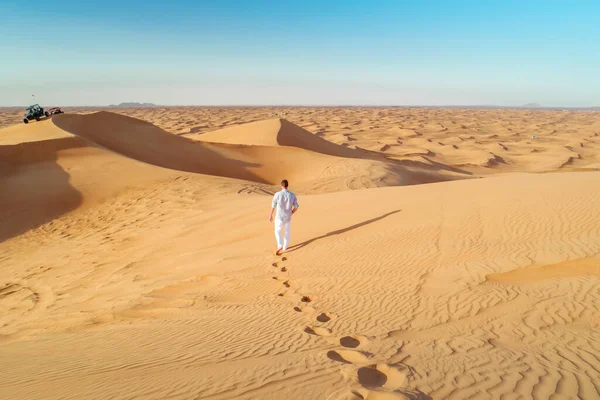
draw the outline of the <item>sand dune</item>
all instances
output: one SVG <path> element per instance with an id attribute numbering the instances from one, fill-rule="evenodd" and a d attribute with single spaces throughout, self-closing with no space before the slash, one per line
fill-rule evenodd
<path id="1" fill-rule="evenodd" d="M 240 125 L 206 133 L 200 136 L 198 140 L 213 142 L 237 144 L 271 146 L 287 146 L 300 148 L 319 153 L 342 157 L 358 157 L 368 158 L 368 153 L 363 151 L 350 149 L 334 144 L 315 135 L 284 119 L 272 119 Z"/>
<path id="2" fill-rule="evenodd" d="M 597 169 L 599 149 L 600 123 L 595 112 L 535 110 L 499 110 L 391 108 L 319 108 L 247 107 L 241 108 L 219 107 L 210 108 L 188 107 L 141 108 L 110 108 L 111 111 L 146 121 L 172 134 L 198 140 L 208 139 L 219 129 L 234 129 L 245 123 L 256 123 L 257 127 L 270 125 L 270 131 L 286 130 L 280 119 L 311 132 L 315 136 L 347 148 L 368 150 L 371 154 L 375 153 L 395 159 L 412 157 L 417 153 L 427 155 L 437 163 L 452 167 L 465 169 L 474 174 L 483 175 L 511 172 L 543 172 L 561 170 Z M 0 127 L 21 123 L 22 110 L 11 110 L 1 115 Z M 263 139 L 264 132 L 245 126 L 246 140 L 268 140 L 270 146 L 280 145 L 272 135 Z M 483 156 L 490 152 L 504 159 L 506 163 L 487 165 Z M 67 114 L 98 112 L 99 108 L 66 108 Z M 569 146 L 577 155 L 570 159 L 563 151 Z M 300 142 L 290 145 L 304 148 Z M 345 152 L 344 157 L 352 157 Z"/>
<path id="3" fill-rule="evenodd" d="M 252 165 L 239 159 L 244 156 L 238 158 L 225 156 L 226 150 L 242 152 L 244 148 L 223 146 L 199 145 L 184 138 L 169 134 L 149 123 L 136 119 L 107 112 L 100 112 L 88 115 L 64 114 L 53 118 L 54 124 L 60 128 L 77 136 L 85 138 L 107 149 L 137 160 L 166 168 L 182 171 L 230 177 L 254 181 L 265 182 L 247 168 Z"/>
<path id="4" fill-rule="evenodd" d="M 0 129 L 0 398 L 91 399 L 332 399 L 600 398 L 600 205 L 600 171 L 578 172 L 598 165 L 595 152 L 597 121 L 590 119 L 579 131 L 551 134 L 555 128 L 567 130 L 570 114 L 548 117 L 548 122 L 567 118 L 566 125 L 550 125 L 547 136 L 535 141 L 518 136 L 493 121 L 474 118 L 471 111 L 359 110 L 352 119 L 343 118 L 345 111 L 300 109 L 259 122 L 265 112 L 206 110 L 206 117 L 193 123 L 208 127 L 188 135 L 165 131 L 171 113 L 160 109 L 130 111 L 137 117 L 155 113 L 149 122 L 107 112 L 56 117 L 49 121 Z M 266 219 L 275 182 L 287 176 L 302 205 L 293 222 L 292 246 L 283 257 L 274 257 L 272 227 Z M 468 132 L 488 124 L 486 135 Z M 521 165 L 525 171 L 566 173 L 515 173 Z M 408 153 L 412 149 L 423 148 L 427 153 Z"/>
<path id="5" fill-rule="evenodd" d="M 240 179 L 265 184 L 277 184 L 284 176 L 293 181 L 302 192 L 323 192 L 381 186 L 415 184 L 456 179 L 455 174 L 444 171 L 431 170 L 427 167 L 408 169 L 399 164 L 390 162 L 383 157 L 372 157 L 367 152 L 347 149 L 324 140 L 286 121 L 274 120 L 248 124 L 213 132 L 201 142 L 195 142 L 185 138 L 170 134 L 151 124 L 137 119 L 106 112 L 99 112 L 87 115 L 66 114 L 55 117 L 53 121 L 59 128 L 120 154 L 150 164 L 181 171 Z"/>
<path id="6" fill-rule="evenodd" d="M 161 182 L 172 178 L 177 175 L 166 169 L 156 168 L 109 151 L 86 139 L 72 135 L 54 126 L 50 120 L 42 123 L 33 124 L 24 131 L 21 127 L 4 129 L 0 138 L 0 185 L 3 194 L 0 198 L 0 219 L 2 226 L 0 233 L 0 241 L 24 232 L 43 223 L 50 222 L 57 217 L 75 209 L 96 204 L 137 186 L 143 187 L 153 182 Z"/>

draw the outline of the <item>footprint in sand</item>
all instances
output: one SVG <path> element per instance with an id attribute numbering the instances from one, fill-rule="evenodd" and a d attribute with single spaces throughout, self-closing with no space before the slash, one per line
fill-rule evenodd
<path id="1" fill-rule="evenodd" d="M 356 371 L 355 379 L 361 388 L 352 389 L 349 391 L 359 399 L 393 400 L 396 399 L 416 399 L 431 400 L 431 397 L 415 388 L 408 386 L 408 379 L 411 374 L 410 367 L 403 365 L 374 364 L 361 367 Z"/>
<path id="2" fill-rule="evenodd" d="M 340 339 L 340 345 L 347 348 L 356 348 L 360 346 L 361 342 L 359 338 L 351 336 L 345 336 L 341 338 Z"/>
<path id="3" fill-rule="evenodd" d="M 289 288 L 293 285 L 293 281 L 289 279 L 287 279 L 287 277 L 272 276 L 272 278 L 273 280 L 282 281 L 283 286 L 287 287 L 285 288 Z"/>
<path id="4" fill-rule="evenodd" d="M 378 365 L 373 365 L 362 367 L 357 370 L 357 377 L 360 384 L 367 389 L 379 389 L 396 390 L 405 387 L 407 379 L 408 370 L 403 370 L 384 364 L 376 364 Z"/>
<path id="5" fill-rule="evenodd" d="M 335 317 L 331 314 L 327 313 L 322 312 L 324 313 L 320 313 L 316 318 L 317 321 L 323 323 L 328 322 Z"/>
<path id="6" fill-rule="evenodd" d="M 294 311 L 299 312 L 308 313 L 312 313 L 316 310 L 314 308 L 306 306 L 304 307 L 300 307 L 296 306 L 295 308 L 294 306 Z"/>
<path id="7" fill-rule="evenodd" d="M 366 365 L 371 364 L 371 359 L 370 361 L 371 354 L 366 352 L 350 350 L 331 350 L 327 353 L 327 357 L 332 360 L 346 364 L 351 364 Z"/>
<path id="8" fill-rule="evenodd" d="M 41 296 L 39 292 L 29 287 L 16 283 L 12 284 L 6 284 L 0 287 L 0 305 L 4 306 L 9 313 L 13 313 L 17 315 L 37 309 L 40 305 Z"/>
<path id="9" fill-rule="evenodd" d="M 431 397 L 420 391 L 407 386 L 407 375 L 405 370 L 401 370 L 385 364 L 378 364 L 360 367 L 356 372 L 354 379 L 361 387 L 347 388 L 344 393 L 333 393 L 337 395 L 334 399 L 339 400 L 381 400 L 416 399 L 431 400 Z"/>
<path id="10" fill-rule="evenodd" d="M 382 387 L 386 384 L 387 380 L 387 375 L 383 373 L 376 368 L 370 367 L 362 367 L 358 369 L 357 374 L 358 380 L 360 384 L 366 388 L 371 389 L 378 389 Z"/>
<path id="11" fill-rule="evenodd" d="M 330 336 L 332 332 L 331 331 L 330 329 L 321 327 L 311 326 L 307 326 L 303 331 L 312 335 L 321 336 Z"/>

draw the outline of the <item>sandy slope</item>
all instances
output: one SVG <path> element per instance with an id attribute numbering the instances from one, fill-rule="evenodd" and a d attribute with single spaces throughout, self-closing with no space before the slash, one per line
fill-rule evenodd
<path id="1" fill-rule="evenodd" d="M 217 143 L 211 140 L 197 142 L 170 134 L 151 124 L 137 119 L 106 112 L 100 112 L 90 115 L 59 115 L 52 120 L 59 127 L 80 137 L 86 138 L 108 149 L 140 161 L 175 170 L 240 179 L 258 183 L 277 184 L 283 175 L 293 182 L 303 192 L 317 191 L 322 192 L 380 186 L 411 184 L 467 178 L 466 174 L 434 168 L 424 164 L 418 168 L 410 168 L 369 152 L 348 149 L 326 141 L 286 121 L 266 121 L 262 123 L 242 126 L 240 130 L 233 129 L 211 132 L 213 138 L 224 137 Z M 248 134 L 258 131 L 263 135 L 256 140 L 247 140 Z M 282 129 L 272 129 L 283 125 Z"/>
<path id="2" fill-rule="evenodd" d="M 196 138 L 198 140 L 208 142 L 267 146 L 284 146 L 300 148 L 314 152 L 340 157 L 359 158 L 377 158 L 377 155 L 360 149 L 352 149 L 332 143 L 293 124 L 285 119 L 278 118 L 244 124 L 205 133 Z M 385 159 L 379 155 L 378 159 Z"/>
<path id="3" fill-rule="evenodd" d="M 65 115 L 50 121 L 0 130 L 0 370 L 0 398 L 278 399 L 527 398 L 600 398 L 600 205 L 600 172 L 572 172 L 561 174 L 504 174 L 490 178 L 348 191 L 357 176 L 363 187 L 416 182 L 424 176 L 441 180 L 472 177 L 444 164 L 437 166 L 416 160 L 410 165 L 373 152 L 333 146 L 278 118 L 210 133 L 193 142 L 136 119 L 104 113 L 88 115 Z M 267 218 L 270 194 L 283 171 L 298 180 L 301 208 L 293 223 L 293 246 L 283 258 L 271 255 L 274 240 Z M 325 181 L 322 172 L 339 164 L 345 165 Z M 553 152 L 551 143 L 539 151 Z"/>

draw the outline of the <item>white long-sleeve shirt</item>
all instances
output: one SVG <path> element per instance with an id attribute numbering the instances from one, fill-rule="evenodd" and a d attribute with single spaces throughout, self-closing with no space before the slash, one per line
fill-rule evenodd
<path id="1" fill-rule="evenodd" d="M 299 207 L 296 196 L 291 192 L 285 189 L 275 193 L 272 202 L 272 208 L 276 208 L 276 214 L 275 219 L 283 223 L 286 223 L 290 222 L 292 214 L 292 209 Z"/>

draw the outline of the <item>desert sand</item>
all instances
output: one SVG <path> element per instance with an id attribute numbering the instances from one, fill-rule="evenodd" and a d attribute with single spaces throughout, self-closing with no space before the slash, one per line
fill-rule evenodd
<path id="1" fill-rule="evenodd" d="M 48 120 L 19 125 L 21 111 L 1 113 L 0 149 L 0 398 L 15 399 L 468 399 L 600 399 L 600 113 L 545 111 L 349 108 L 178 108 L 72 110 Z M 301 206 L 292 223 L 292 247 L 280 258 L 273 254 L 275 242 L 268 216 L 271 198 L 282 178 L 288 178 Z"/>

